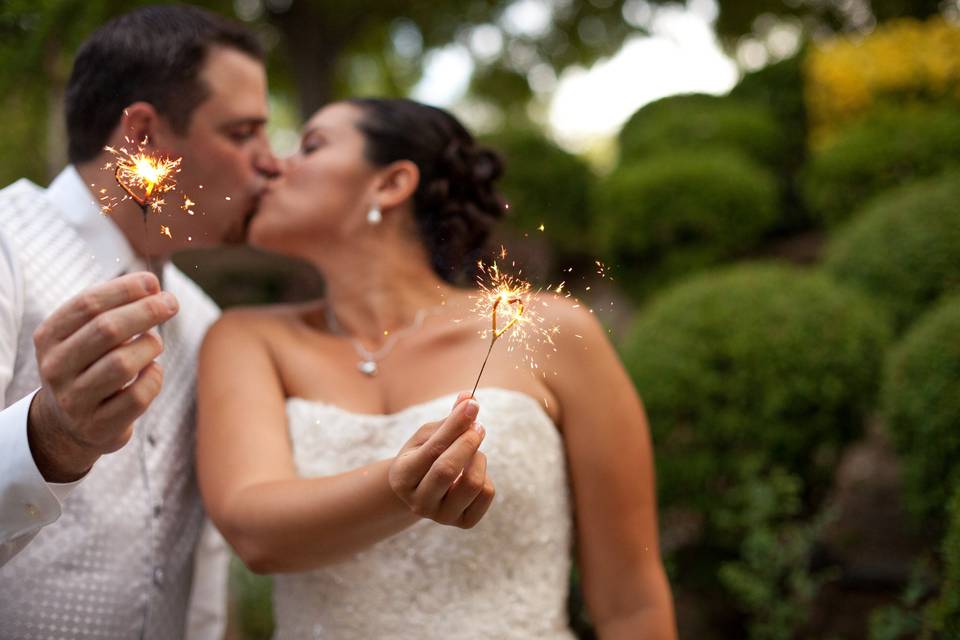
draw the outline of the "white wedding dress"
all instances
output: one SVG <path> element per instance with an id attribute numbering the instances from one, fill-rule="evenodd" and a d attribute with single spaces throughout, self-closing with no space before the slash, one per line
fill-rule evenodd
<path id="1" fill-rule="evenodd" d="M 571 567 L 572 512 L 562 440 L 554 424 L 533 397 L 507 389 L 485 388 L 476 393 L 481 406 L 480 420 L 487 432 L 481 449 L 488 457 L 488 472 L 498 491 L 493 504 L 479 525 L 467 531 L 425 520 L 343 561 L 315 571 L 278 575 L 274 580 L 275 638 L 340 640 L 519 639 L 571 640 L 565 608 Z M 358 414 L 324 403 L 293 398 L 287 400 L 289 428 L 297 470 L 303 476 L 335 475 L 395 455 L 407 439 L 424 423 L 444 418 L 453 406 L 454 394 L 416 405 L 391 415 Z"/>

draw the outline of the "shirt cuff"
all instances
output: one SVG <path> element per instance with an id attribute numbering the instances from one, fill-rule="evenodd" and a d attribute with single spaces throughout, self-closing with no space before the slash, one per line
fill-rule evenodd
<path id="1" fill-rule="evenodd" d="M 70 493 L 83 479 L 70 483 L 47 483 L 37 467 L 30 449 L 27 432 L 28 412 L 36 391 L 0 412 L 0 451 L 4 452 L 0 459 L 0 543 L 39 529 L 57 520 L 62 513 L 62 503 Z"/>

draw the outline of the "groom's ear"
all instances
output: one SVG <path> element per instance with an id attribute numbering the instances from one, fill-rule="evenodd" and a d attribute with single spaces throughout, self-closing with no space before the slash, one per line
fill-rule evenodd
<path id="1" fill-rule="evenodd" d="M 162 139 L 166 130 L 165 121 L 161 118 L 152 104 L 142 101 L 129 104 L 123 111 L 114 136 L 114 143 L 131 151 L 135 150 L 137 146 L 143 144 L 145 148 L 154 148 L 163 144 Z"/>
<path id="2" fill-rule="evenodd" d="M 401 160 L 392 163 L 382 170 L 377 190 L 377 202 L 382 209 L 394 208 L 412 200 L 419 184 L 420 174 L 418 167 L 414 162 L 407 160 Z"/>

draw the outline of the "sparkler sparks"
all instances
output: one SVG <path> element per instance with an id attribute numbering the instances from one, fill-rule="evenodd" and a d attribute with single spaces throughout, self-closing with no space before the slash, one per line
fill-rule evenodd
<path id="1" fill-rule="evenodd" d="M 558 326 L 547 326 L 545 317 L 539 313 L 538 307 L 547 307 L 549 303 L 540 295 L 541 290 L 533 290 L 532 285 L 521 278 L 522 271 L 515 276 L 501 270 L 496 260 L 489 264 L 479 261 L 477 282 L 480 290 L 475 297 L 474 312 L 481 317 L 490 320 L 489 328 L 480 332 L 481 338 L 490 338 L 490 344 L 471 394 L 475 393 L 494 346 L 499 338 L 507 336 L 507 352 L 520 351 L 522 358 L 532 369 L 539 369 L 539 365 L 534 359 L 537 345 L 543 343 L 554 346 L 553 337 L 559 330 Z M 547 292 L 560 294 L 562 283 L 555 291 L 548 287 Z M 500 258 L 506 258 L 506 250 L 501 247 Z"/>
<path id="2" fill-rule="evenodd" d="M 110 214 L 117 205 L 128 200 L 135 202 L 141 210 L 143 216 L 145 237 L 147 233 L 147 220 L 148 212 L 159 213 L 166 203 L 163 195 L 174 190 L 176 186 L 176 176 L 180 171 L 181 158 L 173 159 L 152 154 L 146 150 L 147 138 L 135 146 L 137 151 L 132 153 L 125 148 L 104 147 L 115 159 L 104 164 L 102 170 L 113 170 L 115 180 L 125 194 L 119 198 L 104 188 L 99 189 L 101 210 L 105 214 Z M 180 207 L 192 215 L 191 207 L 195 204 L 188 197 L 184 196 L 184 205 Z M 160 234 L 172 240 L 172 234 L 168 226 L 160 224 Z M 152 260 L 148 254 L 147 259 L 150 270 L 153 271 Z M 129 138 L 124 138 L 132 147 L 133 141 Z"/>
<path id="3" fill-rule="evenodd" d="M 126 194 L 123 199 L 130 198 L 139 205 L 145 216 L 148 208 L 156 212 L 160 210 L 164 203 L 162 195 L 176 188 L 175 176 L 180 170 L 181 158 L 172 159 L 154 156 L 145 151 L 146 139 L 138 145 L 136 153 L 131 153 L 125 148 L 118 149 L 108 146 L 104 148 L 115 157 L 114 161 L 105 164 L 104 169 L 114 169 L 114 176 L 116 181 Z M 107 205 L 111 208 L 117 203 L 107 196 L 100 200 L 108 200 Z"/>

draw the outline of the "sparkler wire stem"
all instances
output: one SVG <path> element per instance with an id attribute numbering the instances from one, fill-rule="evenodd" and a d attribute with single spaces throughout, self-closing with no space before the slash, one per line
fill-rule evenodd
<path id="1" fill-rule="evenodd" d="M 487 353 L 482 365 L 471 394 L 470 399 L 474 398 L 477 389 L 484 370 L 491 353 L 494 345 L 496 341 L 496 337 L 493 337 L 491 341 L 490 346 Z"/>
<path id="2" fill-rule="evenodd" d="M 138 202 L 142 212 L 144 225 L 144 248 L 148 269 L 152 273 L 157 275 L 153 265 L 153 261 L 149 251 L 148 211 L 148 204 L 146 203 L 141 204 Z"/>

